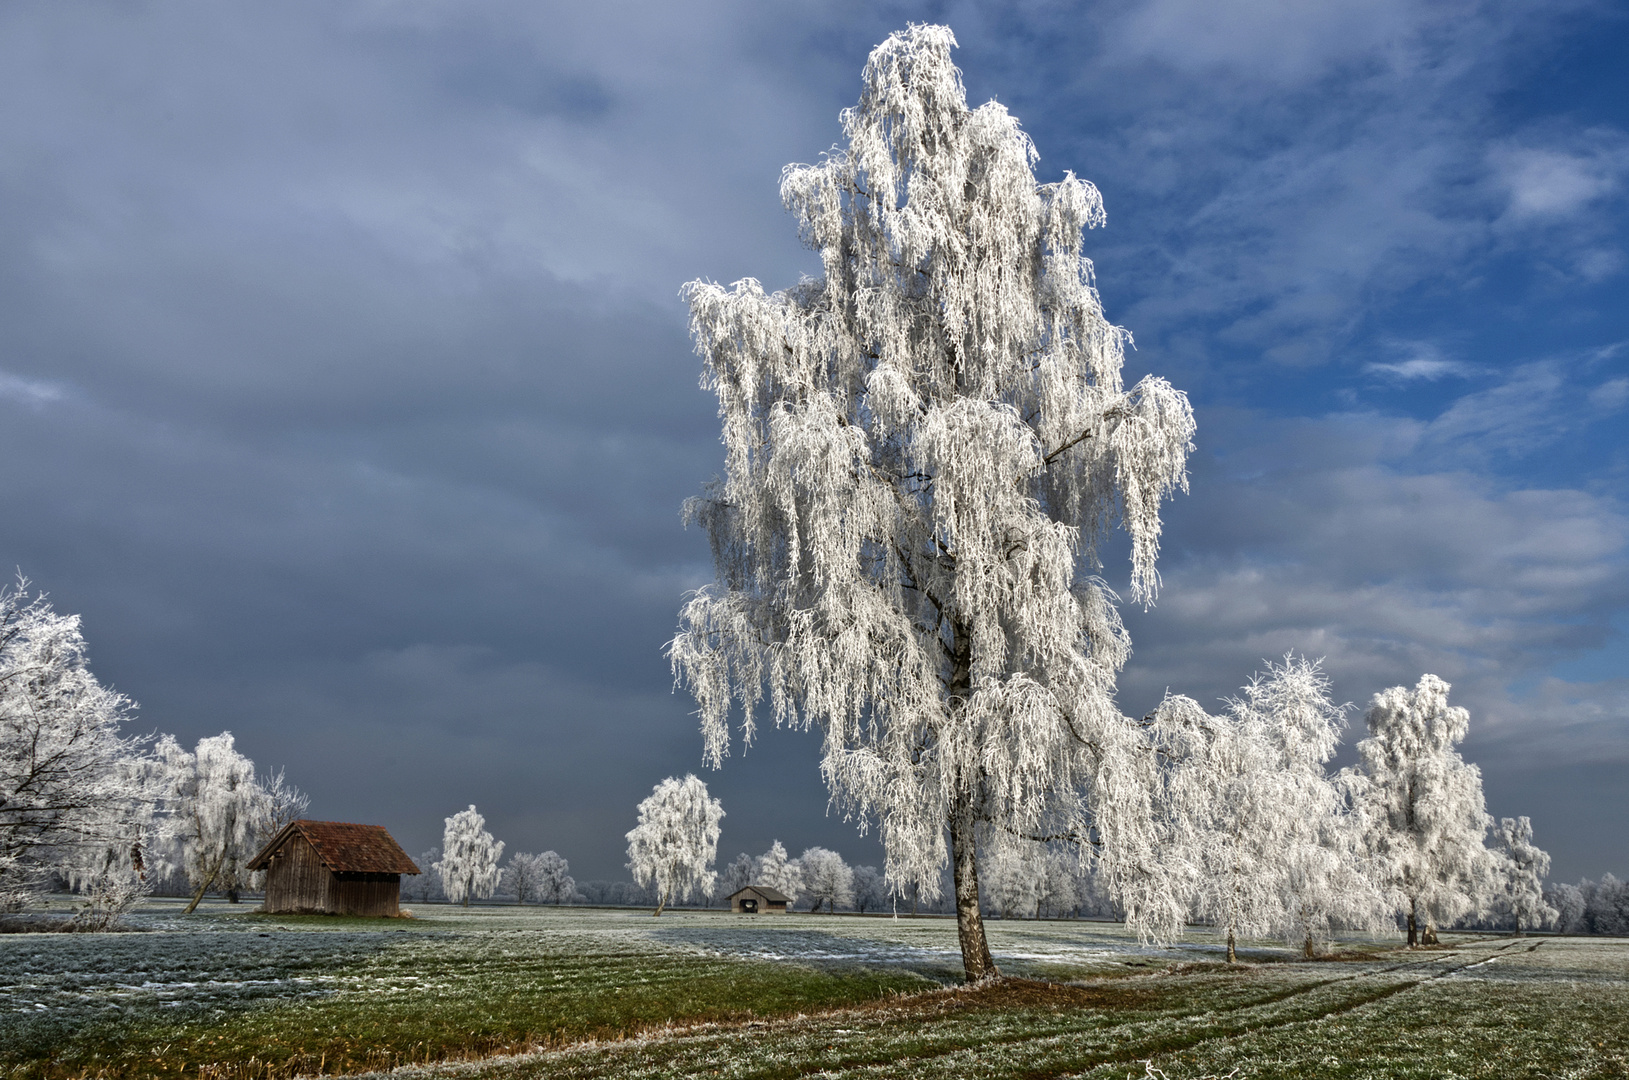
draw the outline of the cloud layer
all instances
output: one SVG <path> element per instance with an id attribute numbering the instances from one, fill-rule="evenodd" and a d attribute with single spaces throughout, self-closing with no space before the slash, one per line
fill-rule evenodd
<path id="1" fill-rule="evenodd" d="M 0 554 L 85 617 L 98 671 L 144 703 L 143 722 L 189 739 L 231 728 L 247 752 L 312 792 L 316 814 L 388 821 L 414 851 L 436 840 L 443 816 L 476 801 L 514 850 L 560 849 L 580 878 L 618 876 L 633 804 L 660 777 L 699 768 L 700 740 L 660 656 L 682 594 L 710 577 L 702 538 L 680 530 L 677 506 L 720 466 L 714 407 L 699 389 L 677 288 L 694 277 L 788 285 L 815 268 L 778 201 L 779 168 L 829 148 L 869 47 L 913 19 L 952 24 L 972 98 L 1000 97 L 1037 139 L 1043 180 L 1072 169 L 1103 188 L 1111 225 L 1088 239 L 1110 314 L 1138 336 L 1132 375 L 1158 370 L 1194 395 L 1201 425 L 1192 496 L 1171 506 L 1160 606 L 1127 615 L 1138 651 L 1122 685 L 1127 710 L 1145 709 L 1167 687 L 1203 698 L 1227 693 L 1286 648 L 1324 656 L 1345 698 L 1438 671 L 1469 706 L 1495 812 L 1534 813 L 1541 838 L 1585 829 L 1556 786 L 1598 792 L 1605 838 L 1558 849 L 1558 875 L 1629 873 L 1622 787 L 1578 763 L 1621 760 L 1629 743 L 1621 669 L 1626 594 L 1623 417 L 1629 394 L 1624 261 L 1629 89 L 1611 62 L 1625 25 L 1589 4 L 1211 2 L 561 5 L 499 0 L 359 0 L 267 6 L 12 4 L 0 14 Z M 725 849 L 825 845 L 875 857 L 849 826 L 827 817 L 809 740 L 774 736 L 709 780 L 726 795 Z"/>

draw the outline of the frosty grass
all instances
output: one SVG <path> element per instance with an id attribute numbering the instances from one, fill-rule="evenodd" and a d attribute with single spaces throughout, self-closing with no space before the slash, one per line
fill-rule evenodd
<path id="1" fill-rule="evenodd" d="M 138 932 L 98 935 L 0 934 L 0 1076 L 292 1076 L 437 1063 L 417 1075 L 536 1076 L 1142 1076 L 1155 1067 L 1173 1079 L 1209 1076 L 1629 1077 L 1629 942 L 1617 939 L 1463 938 L 1440 950 L 1409 954 L 1386 943 L 1346 943 L 1340 962 L 1298 963 L 1281 947 L 1258 943 L 1234 971 L 1219 965 L 1220 943 L 1201 933 L 1170 949 L 1142 947 L 1115 924 L 992 920 L 988 928 L 1003 973 L 1073 986 L 1020 983 L 978 992 L 954 988 L 961 965 L 953 921 L 797 915 L 748 919 L 717 912 L 642 912 L 571 909 L 420 906 L 414 921 L 276 918 L 217 903 L 183 919 L 176 904 L 155 901 L 131 920 Z M 507 1055 L 462 1066 L 445 1061 Z"/>

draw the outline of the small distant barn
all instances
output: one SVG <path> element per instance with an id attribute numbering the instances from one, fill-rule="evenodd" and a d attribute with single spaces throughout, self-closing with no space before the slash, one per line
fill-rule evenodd
<path id="1" fill-rule="evenodd" d="M 248 869 L 267 872 L 265 911 L 269 913 L 317 913 L 393 917 L 398 915 L 401 874 L 419 874 L 419 869 L 382 826 L 297 819 L 281 830 L 248 865 Z"/>
<path id="2" fill-rule="evenodd" d="M 749 885 L 738 890 L 729 897 L 732 912 L 743 914 L 774 913 L 784 914 L 788 912 L 791 900 L 778 891 L 766 886 Z"/>

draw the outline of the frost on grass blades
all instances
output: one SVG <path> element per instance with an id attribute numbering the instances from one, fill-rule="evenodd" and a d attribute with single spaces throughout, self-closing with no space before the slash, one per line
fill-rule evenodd
<path id="1" fill-rule="evenodd" d="M 840 808 L 880 827 L 891 882 L 934 896 L 949 857 L 967 979 L 997 974 L 980 919 L 976 854 L 981 824 L 1014 834 L 1069 836 L 1112 883 L 1135 927 L 1171 936 L 1184 915 L 1154 856 L 1152 759 L 1140 727 L 1116 709 L 1113 690 L 1130 647 L 1108 585 L 1076 571 L 1115 522 L 1131 533 L 1132 599 L 1154 599 L 1161 500 L 1184 484 L 1194 424 L 1187 398 L 1157 377 L 1126 390 L 1120 378 L 1126 334 L 1103 317 L 1082 232 L 1105 221 L 1097 189 L 1067 172 L 1059 183 L 1037 184 L 1034 144 L 998 103 L 969 110 L 947 27 L 916 26 L 892 36 L 869 56 L 859 104 L 841 114 L 847 142 L 818 165 L 786 168 L 781 193 L 824 272 L 786 291 L 766 295 L 756 280 L 686 285 L 693 335 L 723 422 L 727 474 L 685 509 L 710 534 L 718 582 L 687 601 L 669 658 L 698 701 L 707 759 L 716 767 L 728 751 L 731 702 L 741 706 L 743 741 L 753 740 L 755 710 L 766 695 L 775 723 L 824 730 L 822 772 Z"/>

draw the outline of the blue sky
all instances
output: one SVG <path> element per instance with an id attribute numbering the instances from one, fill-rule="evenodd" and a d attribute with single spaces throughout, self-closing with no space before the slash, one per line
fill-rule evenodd
<path id="1" fill-rule="evenodd" d="M 1136 651 L 1120 685 L 1126 712 L 1146 711 L 1167 687 L 1212 702 L 1288 649 L 1324 657 L 1342 701 L 1437 672 L 1473 714 L 1470 741 L 1495 815 L 1530 814 L 1561 878 L 1629 873 L 1629 461 L 1623 433 L 1629 408 L 1629 10 L 1611 3 L 1147 0 L 1096 4 L 524 3 L 504 0 L 14 3 L 0 12 L 0 557 L 84 617 L 97 672 L 142 702 L 141 725 L 192 739 L 222 730 L 312 794 L 315 816 L 387 823 L 413 851 L 438 840 L 441 818 L 474 801 L 513 850 L 559 849 L 580 878 L 619 876 L 633 805 L 662 776 L 701 769 L 699 735 L 660 658 L 683 592 L 710 578 L 703 538 L 680 529 L 677 506 L 720 466 L 714 406 L 699 389 L 678 286 L 696 277 L 784 286 L 815 267 L 778 200 L 779 169 L 832 146 L 869 48 L 911 20 L 948 23 L 973 103 L 999 98 L 1036 139 L 1042 181 L 1071 169 L 1101 187 L 1110 222 L 1087 239 L 1109 316 L 1136 335 L 1128 376 L 1157 371 L 1191 394 L 1200 423 L 1191 494 L 1169 506 L 1160 604 L 1126 614 Z M 869 862 L 876 846 L 825 813 L 812 738 L 772 733 L 707 779 L 727 809 L 721 854 L 822 843 Z"/>

